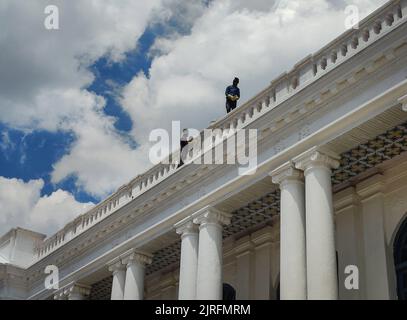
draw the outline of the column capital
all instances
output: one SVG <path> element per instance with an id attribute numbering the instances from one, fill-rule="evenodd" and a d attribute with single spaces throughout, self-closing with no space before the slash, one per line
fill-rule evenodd
<path id="1" fill-rule="evenodd" d="M 91 286 L 86 285 L 74 282 L 73 282 L 64 287 L 57 291 L 54 295 L 54 300 L 67 300 L 71 295 L 75 295 L 86 296 L 90 295 L 91 290 Z"/>
<path id="2" fill-rule="evenodd" d="M 402 110 L 406 112 L 407 112 L 407 95 L 406 95 L 402 97 L 397 100 L 402 104 Z"/>
<path id="3" fill-rule="evenodd" d="M 64 293 L 64 294 L 69 296 L 70 295 L 74 294 L 83 296 L 87 296 L 90 295 L 91 287 L 91 286 L 86 285 L 78 283 L 72 283 L 65 288 Z"/>
<path id="4" fill-rule="evenodd" d="M 334 169 L 338 168 L 340 164 L 339 162 L 340 156 L 330 150 L 326 148 L 320 147 L 314 147 L 293 159 L 296 168 L 302 170 L 306 173 L 308 169 L 318 166 L 319 167 L 325 167 L 329 169 Z"/>
<path id="5" fill-rule="evenodd" d="M 270 175 L 273 183 L 281 185 L 287 182 L 293 181 L 298 182 L 303 182 L 304 177 L 303 172 L 295 168 L 294 164 L 292 162 L 288 162 L 269 173 L 269 177 Z"/>
<path id="6" fill-rule="evenodd" d="M 142 266 L 146 266 L 152 263 L 152 258 L 154 257 L 150 254 L 145 252 L 137 251 L 137 249 L 130 249 L 130 250 L 126 252 L 120 256 L 121 260 L 124 265 L 128 266 L 133 263 L 138 263 L 142 265 Z"/>
<path id="7" fill-rule="evenodd" d="M 207 206 L 192 215 L 194 224 L 204 225 L 210 223 L 212 223 L 222 225 L 228 225 L 231 223 L 231 219 L 232 215 L 231 213 L 224 212 L 210 206 Z"/>
<path id="8" fill-rule="evenodd" d="M 187 217 L 174 225 L 177 234 L 181 235 L 181 237 L 198 233 L 198 226 L 193 222 L 193 218 L 191 217 Z"/>
<path id="9" fill-rule="evenodd" d="M 120 257 L 118 257 L 112 260 L 107 263 L 108 269 L 111 272 L 116 273 L 116 272 L 125 270 L 125 266 L 124 266 Z"/>

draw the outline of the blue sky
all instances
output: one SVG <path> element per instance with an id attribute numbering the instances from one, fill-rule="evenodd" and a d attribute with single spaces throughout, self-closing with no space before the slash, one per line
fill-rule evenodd
<path id="1" fill-rule="evenodd" d="M 0 155 L 0 176 L 21 179 L 25 181 L 42 178 L 45 184 L 41 192 L 41 196 L 48 195 L 59 189 L 67 190 L 72 193 L 79 202 L 99 202 L 101 198 L 93 196 L 75 185 L 75 176 L 68 177 L 60 183 L 54 184 L 50 182 L 50 174 L 52 170 L 52 165 L 58 161 L 64 154 L 68 152 L 71 144 L 75 139 L 75 135 L 71 132 L 52 132 L 41 130 L 35 130 L 31 132 L 16 130 L 0 122 L 0 131 L 3 138 L 2 149 Z M 156 37 L 164 34 L 165 30 L 161 24 L 146 29 L 138 41 L 136 49 L 126 53 L 126 58 L 118 63 L 111 62 L 106 56 L 101 58 L 89 68 L 95 76 L 95 81 L 86 89 L 106 98 L 105 114 L 115 117 L 115 128 L 123 135 L 129 138 L 133 147 L 137 147 L 137 142 L 128 135 L 132 128 L 132 121 L 127 112 L 125 112 L 116 100 L 114 89 L 110 82 L 114 82 L 119 88 L 125 86 L 138 73 L 142 71 L 147 75 L 153 58 L 148 53 Z M 172 21 L 168 22 L 173 25 Z"/>

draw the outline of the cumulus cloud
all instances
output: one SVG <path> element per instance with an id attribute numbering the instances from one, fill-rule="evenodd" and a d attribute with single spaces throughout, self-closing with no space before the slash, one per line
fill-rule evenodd
<path id="1" fill-rule="evenodd" d="M 52 4 L 59 8 L 59 30 L 46 30 L 44 26 L 44 10 L 50 3 L 46 0 L 31 1 L 19 0 L 3 0 L 0 6 L 0 46 L 2 50 L 0 57 L 0 121 L 13 128 L 30 132 L 38 129 L 52 131 L 72 131 L 77 139 L 69 152 L 56 167 L 52 182 L 59 182 L 71 175 L 78 176 L 78 186 L 97 196 L 103 196 L 125 181 L 131 179 L 134 172 L 134 150 L 115 130 L 113 124 L 115 120 L 103 114 L 105 99 L 86 89 L 96 78 L 88 68 L 101 57 L 107 57 L 109 61 L 120 63 L 130 50 L 137 50 L 137 41 L 144 31 L 153 13 L 161 5 L 161 0 L 141 1 L 126 0 L 74 1 L 55 0 Z"/>
<path id="2" fill-rule="evenodd" d="M 10 229 L 17 226 L 51 235 L 71 220 L 92 207 L 93 203 L 78 203 L 71 193 L 59 189 L 48 196 L 41 197 L 41 191 L 45 182 L 41 179 L 25 182 L 19 179 L 11 179 L 0 177 L 0 236 Z"/>
<path id="3" fill-rule="evenodd" d="M 144 149 L 140 148 L 134 150 L 129 147 L 129 143 L 126 139 L 115 132 L 113 128 L 113 120 L 105 117 L 103 122 L 96 116 L 93 117 L 89 116 L 85 124 L 78 122 L 74 127 L 77 137 L 68 154 L 54 165 L 54 170 L 52 174 L 52 182 L 58 182 L 69 176 L 74 175 L 77 177 L 77 187 L 82 188 L 94 196 L 98 196 L 105 195 L 112 191 L 112 187 L 117 187 L 130 180 L 145 166 L 140 155 L 143 154 Z"/>
<path id="4" fill-rule="evenodd" d="M 236 74 L 241 78 L 242 103 L 264 87 L 276 76 L 344 31 L 344 6 L 357 3 L 363 16 L 380 6 L 386 0 L 310 0 L 306 2 L 299 0 L 212 1 L 206 6 L 207 1 L 155 0 L 151 1 L 115 0 L 53 1 L 60 9 L 60 31 L 44 30 L 44 8 L 50 1 L 3 0 L 0 5 L 0 46 L 2 50 L 0 57 L 0 120 L 11 127 L 26 130 L 44 129 L 49 131 L 66 130 L 74 132 L 76 139 L 67 154 L 54 165 L 52 180 L 55 184 L 70 176 L 76 176 L 77 186 L 94 195 L 102 197 L 150 166 L 148 159 L 148 135 L 153 128 L 170 128 L 172 120 L 181 120 L 183 127 L 204 128 L 213 120 L 225 115 L 223 91 Z M 157 40 L 151 51 L 153 62 L 148 74 L 140 73 L 122 90 L 120 102 L 133 120 L 133 136 L 138 145 L 137 150 L 113 128 L 114 119 L 103 114 L 106 100 L 86 90 L 95 78 L 88 67 L 103 55 L 112 61 L 121 62 L 127 51 L 136 49 L 138 39 L 148 24 L 167 22 L 171 26 L 163 37 Z"/>
<path id="5" fill-rule="evenodd" d="M 304 1 L 298 0 L 258 1 L 214 1 L 200 18 L 195 21 L 190 34 L 177 37 L 163 38 L 157 40 L 153 48 L 156 55 L 148 74 L 140 73 L 123 89 L 122 104 L 135 122 L 133 133 L 139 143 L 147 143 L 149 131 L 157 127 L 169 129 L 171 125 L 171 120 L 180 120 L 183 127 L 204 128 L 212 120 L 222 117 L 225 113 L 223 92 L 226 85 L 230 84 L 234 76 L 239 76 L 243 102 L 268 85 L 271 80 L 283 72 L 290 69 L 295 63 L 344 32 L 345 6 L 351 4 L 357 4 L 362 17 L 384 3 L 386 0 L 339 1 L 317 0 Z"/>
<path id="6" fill-rule="evenodd" d="M 50 2 L 46 0 L 33 1 L 17 0 L 3 0 L 0 12 L 0 24 L 2 31 L 0 38 L 2 53 L 0 60 L 0 120 L 14 127 L 33 129 L 39 128 L 49 130 L 59 129 L 61 124 L 93 107 L 96 98 L 84 89 L 94 81 L 94 75 L 86 68 L 101 57 L 106 56 L 112 61 L 119 62 L 125 57 L 125 53 L 136 48 L 138 38 L 144 31 L 153 8 L 159 4 L 161 0 L 143 1 L 122 0 L 82 1 L 53 1 L 53 5 L 58 5 L 60 17 L 60 30 L 45 30 L 44 23 L 45 16 L 44 9 Z"/>

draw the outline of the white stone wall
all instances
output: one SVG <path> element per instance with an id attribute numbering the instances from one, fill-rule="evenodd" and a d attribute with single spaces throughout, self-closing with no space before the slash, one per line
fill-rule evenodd
<path id="1" fill-rule="evenodd" d="M 335 195 L 336 231 L 337 249 L 338 255 L 339 293 L 340 299 L 397 299 L 396 277 L 393 256 L 393 243 L 399 227 L 407 216 L 407 163 L 403 163 L 363 181 L 355 186 L 343 190 Z M 347 290 L 344 285 L 345 275 L 344 270 L 347 265 L 355 265 L 359 267 L 360 290 Z"/>

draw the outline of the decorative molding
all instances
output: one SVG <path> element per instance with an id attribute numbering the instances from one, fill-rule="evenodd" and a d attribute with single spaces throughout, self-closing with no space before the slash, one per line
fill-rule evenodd
<path id="1" fill-rule="evenodd" d="M 376 167 L 385 161 L 390 160 L 404 152 L 407 151 L 407 121 L 379 135 L 365 143 L 361 144 L 350 150 L 341 154 L 340 167 L 333 171 L 332 180 L 333 184 L 336 185 L 344 182 L 372 168 Z"/>
<path id="2" fill-rule="evenodd" d="M 54 300 L 65 300 L 69 299 L 70 295 L 80 295 L 86 297 L 90 295 L 91 291 L 91 286 L 86 285 L 78 283 L 70 283 L 70 284 L 60 289 L 55 293 L 54 294 Z"/>
<path id="3" fill-rule="evenodd" d="M 231 222 L 232 214 L 221 211 L 213 207 L 209 206 L 208 206 L 198 211 L 192 215 L 194 223 L 199 225 L 202 226 L 206 224 L 208 224 L 229 225 Z"/>
<path id="4" fill-rule="evenodd" d="M 356 192 L 355 187 L 349 187 L 333 195 L 333 200 L 334 210 L 335 214 L 339 214 L 346 209 L 353 206 L 357 206 L 360 202 L 360 198 Z"/>
<path id="5" fill-rule="evenodd" d="M 306 175 L 308 170 L 314 167 L 319 166 L 325 167 L 329 169 L 337 169 L 341 163 L 338 161 L 341 157 L 328 149 L 323 147 L 314 147 L 309 150 L 298 156 L 293 159 L 296 168 L 304 171 Z"/>
<path id="6" fill-rule="evenodd" d="M 112 260 L 113 261 L 108 262 L 108 270 L 114 274 L 120 271 L 121 271 L 125 270 L 125 266 L 120 258 L 121 257 L 118 257 Z"/>
<path id="7" fill-rule="evenodd" d="M 193 218 L 192 217 L 188 217 L 186 218 L 174 225 L 177 234 L 181 235 L 181 238 L 188 235 L 197 234 L 199 230 L 198 226 L 193 222 Z"/>
<path id="8" fill-rule="evenodd" d="M 120 258 L 122 262 L 122 264 L 126 265 L 127 267 L 132 264 L 137 263 L 143 266 L 146 266 L 152 263 L 153 255 L 148 253 L 137 251 L 137 249 L 131 249 L 120 256 Z"/>
<path id="9" fill-rule="evenodd" d="M 303 172 L 295 168 L 294 164 L 292 162 L 288 162 L 273 171 L 269 174 L 272 178 L 273 183 L 281 185 L 287 183 L 291 181 L 299 182 L 303 182 L 304 178 Z"/>
<path id="10" fill-rule="evenodd" d="M 402 110 L 406 112 L 407 112 L 407 95 L 406 95 L 402 97 L 397 100 L 402 104 Z"/>
<path id="11" fill-rule="evenodd" d="M 91 300 L 110 300 L 111 298 L 111 292 L 112 288 L 113 276 L 109 276 L 109 277 L 103 279 L 92 285 L 91 291 L 88 299 Z"/>
<path id="12" fill-rule="evenodd" d="M 356 187 L 356 191 L 359 196 L 360 196 L 361 202 L 368 201 L 371 197 L 379 195 L 383 195 L 383 193 L 385 185 L 384 176 L 380 174 L 376 174 L 376 175 L 359 183 Z"/>
<path id="13" fill-rule="evenodd" d="M 249 235 L 248 235 L 236 241 L 235 244 L 234 250 L 236 257 L 240 257 L 245 255 L 250 254 L 253 249 L 253 243 L 252 243 Z"/>
<path id="14" fill-rule="evenodd" d="M 275 228 L 271 227 L 272 226 L 268 226 L 256 232 L 254 232 L 251 236 L 251 240 L 255 246 L 256 249 L 263 247 L 264 244 L 270 244 L 274 242 L 279 241 L 279 232 L 276 232 Z"/>

